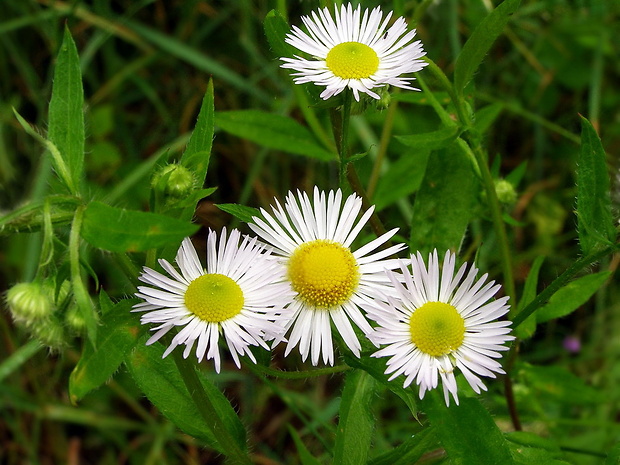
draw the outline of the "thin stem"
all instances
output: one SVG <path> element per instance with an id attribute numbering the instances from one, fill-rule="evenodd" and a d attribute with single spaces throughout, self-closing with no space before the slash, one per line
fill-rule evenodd
<path id="1" fill-rule="evenodd" d="M 593 252 L 581 258 L 575 262 L 530 302 L 513 320 L 512 329 L 516 328 L 540 307 L 546 303 L 550 298 L 554 294 L 574 277 L 581 270 L 611 253 L 618 250 L 618 245 L 613 245 Z"/>
<path id="2" fill-rule="evenodd" d="M 346 365 L 341 365 L 333 367 L 328 367 L 305 371 L 284 371 L 262 366 L 257 364 L 249 364 L 251 371 L 276 378 L 289 379 L 304 379 L 326 375 L 330 375 L 346 371 L 352 368 Z"/>
<path id="3" fill-rule="evenodd" d="M 346 177 L 353 191 L 359 195 L 362 199 L 362 205 L 365 211 L 373 206 L 370 201 L 362 185 L 354 165 L 351 163 L 347 163 L 345 167 Z M 376 212 L 373 212 L 369 221 L 371 227 L 376 235 L 379 236 L 383 235 L 386 231 L 385 226 L 383 225 Z M 383 246 L 388 246 L 389 242 Z"/>
<path id="4" fill-rule="evenodd" d="M 388 108 L 387 113 L 382 130 L 379 148 L 373 167 L 373 169 L 368 183 L 367 192 L 368 197 L 371 199 L 375 191 L 380 174 L 384 159 L 386 155 L 393 128 L 396 113 L 398 106 L 398 102 L 394 101 Z"/>
<path id="5" fill-rule="evenodd" d="M 183 358 L 181 351 L 173 351 L 174 360 L 191 397 L 196 407 L 227 456 L 233 463 L 251 465 L 251 461 L 247 453 L 241 449 L 226 427 L 223 421 L 215 407 L 206 393 L 197 375 L 196 370 L 192 362 Z"/>
<path id="6" fill-rule="evenodd" d="M 352 98 L 352 91 L 347 88 L 344 92 L 344 99 L 342 109 L 340 130 L 339 134 L 340 138 L 336 140 L 338 148 L 339 160 L 339 178 L 341 186 L 344 184 L 347 169 L 348 147 L 348 141 L 350 117 Z"/>

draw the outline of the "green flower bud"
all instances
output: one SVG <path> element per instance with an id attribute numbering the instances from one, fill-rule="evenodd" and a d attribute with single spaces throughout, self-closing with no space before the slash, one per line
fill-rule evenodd
<path id="1" fill-rule="evenodd" d="M 73 305 L 67 311 L 65 315 L 65 322 L 70 329 L 79 334 L 83 333 L 86 325 L 85 320 L 82 314 L 77 306 Z"/>
<path id="2" fill-rule="evenodd" d="M 389 86 L 384 86 L 379 88 L 377 92 L 380 97 L 380 99 L 376 101 L 376 105 L 377 109 L 381 111 L 386 110 L 389 106 L 391 102 L 391 94 L 389 91 Z"/>
<path id="3" fill-rule="evenodd" d="M 43 322 L 39 322 L 31 328 L 33 335 L 43 344 L 47 346 L 51 349 L 59 349 L 66 345 L 66 336 L 64 328 L 60 321 L 56 318 L 52 317 Z"/>
<path id="4" fill-rule="evenodd" d="M 518 199 L 517 193 L 513 185 L 508 181 L 504 179 L 496 179 L 495 182 L 495 188 L 498 199 L 502 204 L 509 206 L 514 205 Z"/>
<path id="5" fill-rule="evenodd" d="M 181 198 L 187 196 L 195 187 L 196 183 L 193 173 L 184 166 L 177 164 L 170 164 L 163 167 L 162 169 L 155 173 L 151 181 L 151 185 L 154 190 L 165 196 L 175 198 Z"/>
<path id="6" fill-rule="evenodd" d="M 40 282 L 25 282 L 16 284 L 7 291 L 6 298 L 7 304 L 15 321 L 27 325 L 31 325 L 39 321 L 44 320 L 50 316 L 54 310 L 54 303 L 47 289 Z"/>

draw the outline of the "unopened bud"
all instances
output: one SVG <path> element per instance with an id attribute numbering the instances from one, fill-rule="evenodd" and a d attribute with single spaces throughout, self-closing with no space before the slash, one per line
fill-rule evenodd
<path id="1" fill-rule="evenodd" d="M 165 166 L 160 170 L 154 174 L 151 183 L 152 188 L 163 195 L 174 198 L 181 198 L 187 196 L 194 188 L 196 183 L 193 173 L 184 166 L 177 164 L 170 164 Z"/>
<path id="2" fill-rule="evenodd" d="M 504 179 L 496 179 L 495 182 L 495 188 L 497 197 L 500 203 L 509 206 L 513 205 L 517 200 L 517 193 L 513 185 L 508 181 Z"/>
<path id="3" fill-rule="evenodd" d="M 15 321 L 26 325 L 30 325 L 47 318 L 53 313 L 54 307 L 52 299 L 49 293 L 40 282 L 25 282 L 16 284 L 9 289 L 6 295 L 6 299 L 8 307 Z"/>

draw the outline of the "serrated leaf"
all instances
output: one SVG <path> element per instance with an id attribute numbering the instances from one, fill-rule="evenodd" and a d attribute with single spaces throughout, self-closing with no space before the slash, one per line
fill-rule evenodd
<path id="1" fill-rule="evenodd" d="M 478 191 L 478 182 L 470 162 L 463 152 L 452 146 L 432 153 L 429 159 L 424 179 L 415 199 L 412 218 L 410 243 L 412 250 L 418 250 L 426 257 L 435 248 L 441 252 L 449 249 L 458 250 L 469 222 L 472 218 Z"/>
<path id="2" fill-rule="evenodd" d="M 207 88 L 201 107 L 196 124 L 186 148 L 180 160 L 181 164 L 193 172 L 200 186 L 204 185 L 205 178 L 208 168 L 214 133 L 214 95 L 213 80 L 210 78 Z"/>
<path id="3" fill-rule="evenodd" d="M 417 150 L 434 150 L 446 147 L 452 143 L 458 136 L 461 130 L 458 126 L 454 125 L 439 129 L 435 131 L 410 135 L 399 136 L 395 136 L 395 139 L 404 145 L 411 147 Z"/>
<path id="4" fill-rule="evenodd" d="M 368 463 L 368 465 L 408 465 L 417 463 L 424 453 L 429 452 L 437 448 L 440 443 L 432 427 L 428 427 L 414 435 L 408 437 L 397 447 L 390 451 L 372 459 Z"/>
<path id="5" fill-rule="evenodd" d="M 569 283 L 552 295 L 547 304 L 535 312 L 537 323 L 541 323 L 568 315 L 587 302 L 598 289 L 603 285 L 610 275 L 611 271 L 605 271 L 584 276 Z"/>
<path id="6" fill-rule="evenodd" d="M 85 345 L 81 358 L 70 375 L 69 382 L 69 391 L 71 402 L 75 404 L 92 390 L 97 388 L 110 379 L 124 360 L 126 356 L 135 345 L 142 332 L 138 315 L 130 312 L 132 305 L 136 303 L 137 299 L 125 299 L 109 308 L 106 300 L 102 300 L 102 316 L 95 349 L 90 345 Z"/>
<path id="7" fill-rule="evenodd" d="M 255 208 L 237 204 L 215 204 L 219 209 L 232 215 L 238 219 L 246 223 L 250 223 L 253 222 L 253 216 L 260 216 L 260 211 Z"/>
<path id="8" fill-rule="evenodd" d="M 432 389 L 421 402 L 423 411 L 427 414 L 431 426 L 435 428 L 442 444 L 445 449 L 452 465 L 460 465 L 482 464 L 489 465 L 513 465 L 514 461 L 507 442 L 504 436 L 495 423 L 489 412 L 485 409 L 477 398 L 460 397 L 460 405 L 446 406 L 442 394 L 436 389 Z"/>
<path id="9" fill-rule="evenodd" d="M 427 150 L 408 150 L 394 163 L 390 167 L 378 180 L 376 192 L 373 199 L 377 211 L 379 211 L 400 199 L 415 192 L 419 189 L 425 174 L 430 152 Z M 402 175 L 406 172 L 406 176 Z"/>
<path id="10" fill-rule="evenodd" d="M 63 41 L 60 48 L 55 67 L 51 99 L 49 106 L 49 115 L 48 138 L 58 150 L 67 168 L 72 186 L 68 187 L 74 194 L 79 191 L 84 172 L 84 145 L 85 141 L 84 118 L 84 100 L 80 64 L 77 49 L 67 26 L 65 26 Z"/>
<path id="11" fill-rule="evenodd" d="M 521 298 L 518 305 L 518 312 L 522 311 L 537 295 L 538 278 L 540 269 L 544 260 L 545 256 L 538 256 L 534 261 L 527 276 Z M 517 337 L 523 339 L 531 337 L 536 329 L 537 319 L 535 314 L 531 314 L 515 331 Z M 510 315 L 510 319 L 512 319 L 512 315 Z"/>
<path id="12" fill-rule="evenodd" d="M 492 11 L 480 22 L 466 42 L 455 62 L 454 81 L 454 87 L 457 94 L 462 94 L 465 87 L 471 79 L 494 42 L 502 32 L 510 17 L 517 9 L 521 0 L 505 0 Z"/>
<path id="13" fill-rule="evenodd" d="M 611 213 L 610 182 L 606 162 L 606 155 L 598 135 L 589 121 L 581 116 L 582 129 L 581 136 L 581 146 L 578 159 L 577 182 L 577 211 L 579 240 L 581 248 L 584 254 L 588 254 L 598 243 L 613 242 L 616 235 Z"/>
<path id="14" fill-rule="evenodd" d="M 334 449 L 334 463 L 345 465 L 357 465 L 366 463 L 371 443 L 372 433 L 374 425 L 374 419 L 371 408 L 372 400 L 376 387 L 376 382 L 369 374 L 361 370 L 353 370 L 347 373 L 340 405 L 339 418 Z"/>
<path id="15" fill-rule="evenodd" d="M 153 213 L 129 210 L 112 207 L 100 202 L 91 202 L 85 210 L 83 224 L 81 232 L 83 238 L 95 247 L 114 252 L 135 252 L 163 246 L 173 243 L 180 243 L 183 238 L 190 236 L 198 230 L 199 226 L 170 217 Z"/>
<path id="16" fill-rule="evenodd" d="M 310 453 L 297 432 L 289 423 L 287 426 L 296 447 L 298 457 L 302 465 L 321 465 L 320 461 L 317 459 Z"/>
<path id="17" fill-rule="evenodd" d="M 184 432 L 197 439 L 205 442 L 220 453 L 224 452 L 211 431 L 211 425 L 208 425 L 195 406 L 172 357 L 162 358 L 165 347 L 161 344 L 145 346 L 146 338 L 142 338 L 138 342 L 136 349 L 126 360 L 126 364 L 132 377 L 145 395 L 160 411 L 167 418 Z M 216 409 L 226 428 L 242 449 L 246 448 L 246 432 L 235 411 L 226 397 L 208 380 L 204 376 L 200 376 L 200 380 L 207 395 Z"/>
<path id="18" fill-rule="evenodd" d="M 326 150 L 320 146 L 309 130 L 291 118 L 285 116 L 273 114 L 256 110 L 237 110 L 239 111 L 216 112 L 215 119 L 217 125 L 225 131 L 236 136 L 247 139 L 265 147 L 324 161 L 333 161 L 337 159 L 336 154 Z"/>
<path id="19" fill-rule="evenodd" d="M 272 52 L 276 58 L 285 57 L 290 57 L 293 55 L 291 46 L 285 42 L 285 36 L 290 30 L 290 28 L 283 16 L 277 10 L 271 10 L 266 16 L 263 25 L 265 34 Z"/>

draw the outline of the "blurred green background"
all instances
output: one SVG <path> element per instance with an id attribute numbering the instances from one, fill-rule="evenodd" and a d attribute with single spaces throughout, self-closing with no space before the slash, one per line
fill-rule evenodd
<path id="1" fill-rule="evenodd" d="M 192 130 L 210 76 L 214 80 L 216 110 L 258 109 L 301 118 L 300 106 L 289 77 L 270 50 L 262 30 L 262 18 L 275 7 L 293 24 L 319 5 L 312 1 L 95 0 L 91 1 L 1 0 L 0 5 L 0 213 L 5 213 L 29 200 L 42 198 L 56 181 L 41 146 L 18 125 L 12 107 L 44 134 L 53 73 L 65 23 L 70 29 L 81 57 L 85 96 L 87 184 L 93 199 L 101 198 L 143 166 L 145 174 L 115 199 L 115 205 L 140 210 L 148 207 L 150 164 L 155 158 L 177 160 Z M 520 290 L 535 257 L 546 256 L 539 283 L 548 284 L 578 256 L 574 213 L 576 156 L 579 146 L 579 113 L 589 119 L 599 132 L 608 155 L 616 219 L 620 202 L 620 70 L 619 1 L 524 0 L 502 37 L 494 45 L 469 90 L 474 108 L 487 107 L 489 128 L 485 141 L 499 176 L 521 173 L 517 201 L 508 210 L 517 223 L 511 230 L 517 286 Z M 80 354 L 80 340 L 53 353 L 31 344 L 31 358 L 17 371 L 0 376 L 0 464 L 221 463 L 223 459 L 176 430 L 143 398 L 123 368 L 110 383 L 86 397 L 78 409 L 70 405 L 67 394 L 67 379 Z M 568 318 L 539 327 L 535 337 L 521 347 L 520 360 L 544 367 L 516 370 L 515 390 L 524 428 L 555 439 L 563 446 L 593 452 L 564 455 L 572 463 L 595 464 L 619 437 L 620 364 L 620 291 L 613 283 Z M 341 382 L 338 376 L 261 384 L 245 371 L 229 371 L 216 378 L 251 431 L 255 463 L 300 463 L 286 425 L 297 428 L 314 454 L 320 456 L 333 433 Z M 332 187 L 338 182 L 335 166 L 263 148 L 217 129 L 206 184 L 219 189 L 197 206 L 196 223 L 217 229 L 237 223 L 213 204 L 230 202 L 262 207 L 291 188 Z M 494 4 L 490 0 L 364 2 L 363 7 L 381 6 L 405 17 L 416 28 L 429 57 L 451 77 L 454 61 L 467 37 Z M 35 232 L 0 237 L 0 291 L 19 281 L 29 281 L 35 275 L 42 237 Z M 353 151 L 371 153 L 357 166 L 364 181 L 368 178 L 387 111 L 373 108 L 352 120 Z M 415 429 L 415 421 L 388 394 L 377 401 L 378 447 L 396 443 Z M 394 135 L 433 131 L 439 121 L 422 96 L 414 103 L 395 94 Z M 100 254 L 90 258 L 102 286 L 114 299 L 133 294 L 135 287 Z M 0 314 L 0 362 L 27 343 L 28 338 L 3 310 Z M 406 237 L 414 194 L 382 204 L 382 218 Z M 475 220 L 464 244 L 463 259 L 472 259 L 485 225 Z M 489 262 L 491 276 L 498 274 L 491 244 L 483 245 L 477 256 L 482 269 Z M 500 395 L 488 396 L 499 412 L 498 423 L 510 427 Z M 397 162 L 406 149 L 392 141 L 387 150 L 388 161 Z M 317 107 L 316 114 L 328 135 L 328 115 Z M 601 264 L 601 269 L 617 269 L 618 256 Z M 440 87 L 421 71 L 432 90 Z M 442 459 L 429 457 L 427 464 Z"/>

